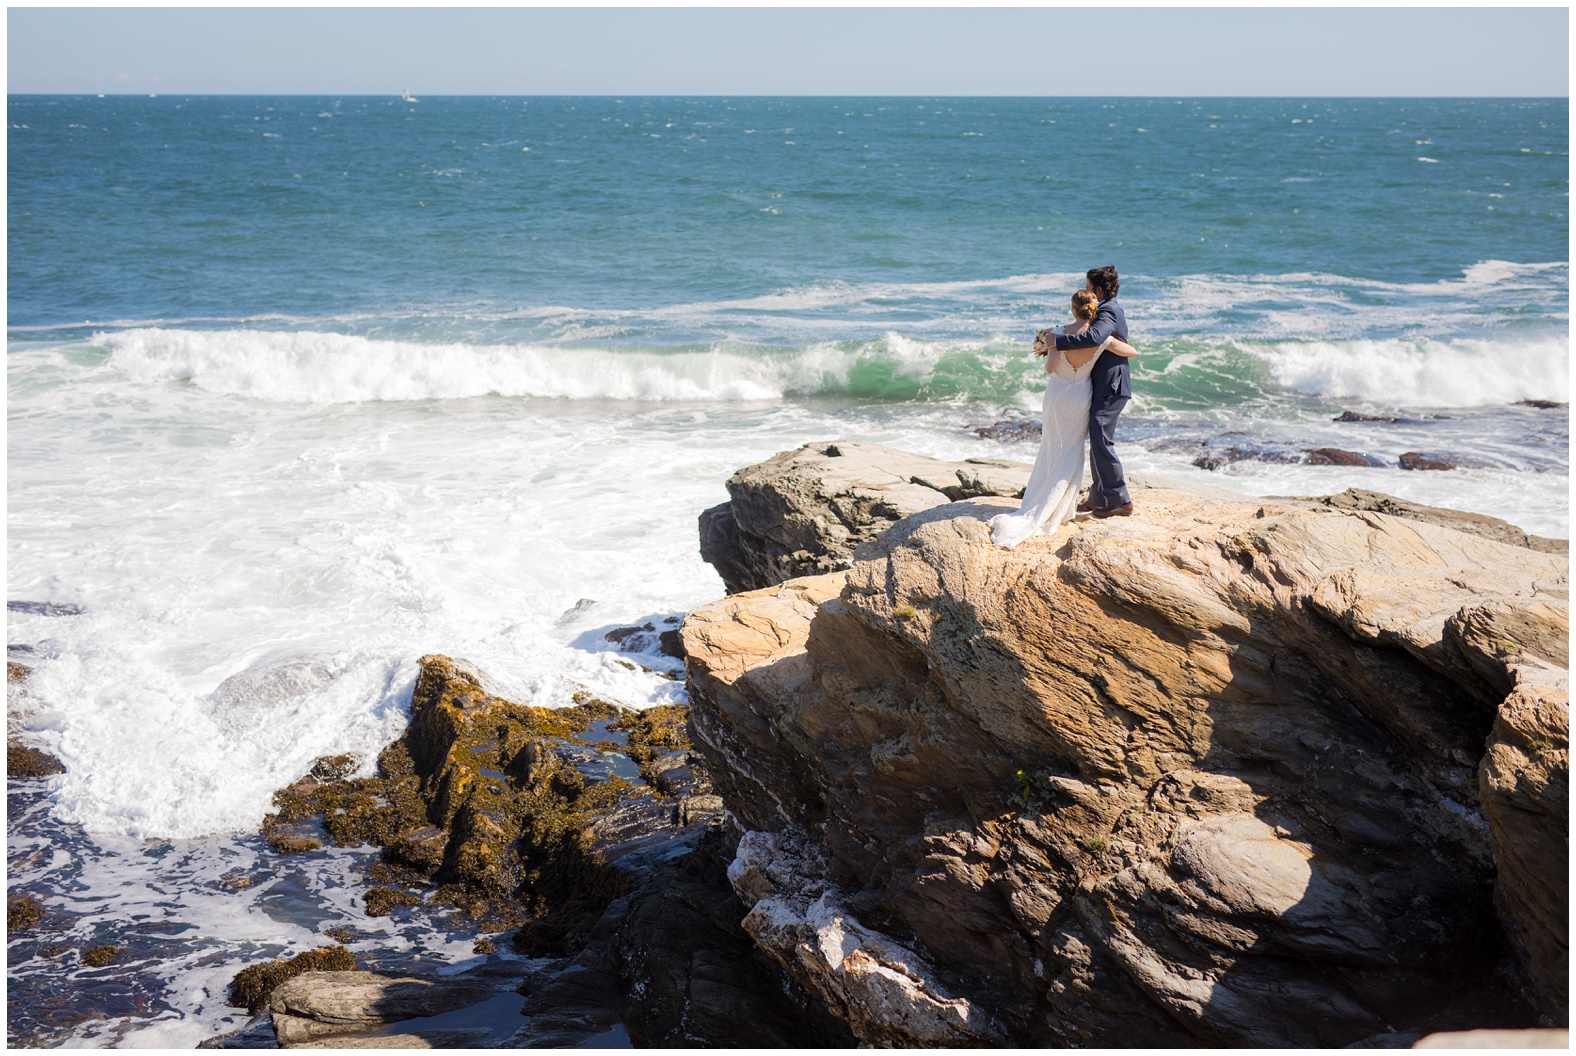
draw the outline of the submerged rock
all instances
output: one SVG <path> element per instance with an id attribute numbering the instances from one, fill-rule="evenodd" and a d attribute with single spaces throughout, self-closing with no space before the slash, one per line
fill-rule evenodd
<path id="1" fill-rule="evenodd" d="M 1449 470 L 1458 468 L 1458 462 L 1446 456 L 1431 457 L 1420 452 L 1404 452 L 1399 457 L 1400 468 L 1404 470 Z"/>
<path id="2" fill-rule="evenodd" d="M 735 595 L 691 613 L 683 627 L 691 691 L 691 733 L 728 808 L 747 829 L 729 878 L 752 909 L 744 929 L 866 1044 L 1343 1046 L 1382 1036 L 1478 1026 L 1515 1027 L 1565 1019 L 1568 708 L 1565 642 L 1568 560 L 1413 519 L 1293 502 L 1222 500 L 1154 489 L 1129 519 L 1072 523 L 1010 551 L 991 545 L 985 520 L 1008 504 L 963 501 L 906 517 L 866 544 L 848 569 Z"/>
<path id="3" fill-rule="evenodd" d="M 1382 460 L 1354 452 L 1325 447 L 1305 451 L 1307 465 L 1327 465 L 1361 467 L 1373 467 L 1385 465 Z"/>
<path id="4" fill-rule="evenodd" d="M 8 601 L 7 606 L 8 611 L 51 617 L 61 617 L 79 615 L 86 611 L 82 606 L 72 603 L 55 603 L 19 600 L 20 601 Z"/>
<path id="5" fill-rule="evenodd" d="M 1377 423 L 1398 424 L 1412 420 L 1389 416 L 1375 415 L 1368 415 L 1357 412 L 1346 410 L 1331 420 L 1338 422 L 1349 423 Z"/>

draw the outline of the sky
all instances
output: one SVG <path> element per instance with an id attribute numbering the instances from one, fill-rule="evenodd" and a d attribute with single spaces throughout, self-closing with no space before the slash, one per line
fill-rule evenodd
<path id="1" fill-rule="evenodd" d="M 1569 96 L 1569 33 L 1567 8 L 1088 8 L 8 8 L 8 91 L 14 93 L 299 94 L 558 95 L 1501 96 Z"/>

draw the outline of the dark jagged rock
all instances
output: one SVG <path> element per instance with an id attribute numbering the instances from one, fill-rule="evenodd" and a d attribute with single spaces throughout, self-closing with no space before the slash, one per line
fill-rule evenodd
<path id="1" fill-rule="evenodd" d="M 730 888 L 726 871 L 736 849 L 740 831 L 719 821 L 710 826 L 693 853 L 660 866 L 643 892 L 629 898 L 606 958 L 613 972 L 624 982 L 623 1020 L 637 1046 L 663 1048 L 703 1046 L 744 1049 L 829 1047 L 850 1048 L 856 1043 L 844 1024 L 806 994 L 739 927 L 746 910 Z"/>
<path id="2" fill-rule="evenodd" d="M 1539 409 L 1563 409 L 1568 407 L 1567 403 L 1562 402 L 1538 399 L 1519 400 L 1517 405 L 1527 406 Z"/>
<path id="3" fill-rule="evenodd" d="M 1040 443 L 1044 427 L 1038 418 L 1026 417 L 1014 420 L 1000 421 L 988 426 L 970 426 L 971 431 L 980 438 L 1015 443 Z"/>
<path id="4" fill-rule="evenodd" d="M 1352 423 L 1378 423 L 1397 424 L 1409 421 L 1410 420 L 1395 417 L 1376 415 L 1367 415 L 1352 411 L 1346 410 L 1332 420 L 1337 422 Z"/>

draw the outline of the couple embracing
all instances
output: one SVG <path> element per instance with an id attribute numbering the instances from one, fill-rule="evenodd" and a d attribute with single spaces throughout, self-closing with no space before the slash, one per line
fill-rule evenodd
<path id="1" fill-rule="evenodd" d="M 1133 509 L 1120 462 L 1114 451 L 1115 422 L 1131 396 L 1128 362 L 1137 351 L 1128 343 L 1125 316 L 1116 299 L 1120 281 L 1113 265 L 1088 270 L 1085 288 L 1071 297 L 1075 324 L 1036 334 L 1035 353 L 1045 356 L 1048 379 L 1043 401 L 1041 446 L 1019 510 L 991 518 L 992 541 L 1011 548 L 1032 535 L 1049 534 L 1076 512 L 1087 512 L 1098 518 L 1130 515 Z M 1082 482 L 1085 438 L 1090 441 L 1091 490 L 1087 503 L 1076 502 Z"/>

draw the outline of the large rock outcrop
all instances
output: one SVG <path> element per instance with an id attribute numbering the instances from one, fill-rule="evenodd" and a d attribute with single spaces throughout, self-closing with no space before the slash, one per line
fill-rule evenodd
<path id="1" fill-rule="evenodd" d="M 869 531 L 850 568 L 735 595 L 691 613 L 682 630 L 691 688 L 691 735 L 729 809 L 747 829 L 729 876 L 748 906 L 744 930 L 869 1044 L 1336 1046 L 1402 1040 L 1428 1031 L 1565 1022 L 1568 777 L 1567 559 L 1417 520 L 1305 502 L 1247 502 L 1149 490 L 1133 518 L 1074 522 L 1008 552 L 990 544 L 985 519 L 1016 504 L 978 499 L 945 503 Z M 789 494 L 750 500 L 791 522 L 834 487 L 801 480 Z M 806 537 L 792 524 L 758 553 L 767 565 Z"/>
<path id="2" fill-rule="evenodd" d="M 1033 467 L 1028 462 L 984 459 L 947 462 L 871 443 L 837 440 L 812 442 L 736 472 L 726 483 L 731 500 L 703 512 L 698 520 L 701 556 L 716 568 L 730 594 L 757 589 L 795 578 L 849 568 L 856 550 L 905 517 L 957 500 L 975 497 L 1021 497 Z M 1347 510 L 1376 512 L 1436 524 L 1518 546 L 1549 552 L 1568 553 L 1568 541 L 1533 536 L 1505 521 L 1482 515 L 1421 505 L 1371 491 L 1352 489 L 1335 496 L 1279 500 Z M 1232 493 L 1201 484 L 1180 482 L 1161 477 L 1133 477 L 1128 482 L 1134 493 L 1179 488 L 1201 495 L 1230 499 Z"/>

